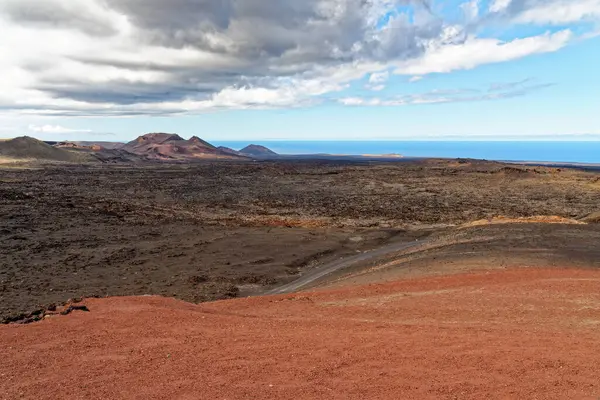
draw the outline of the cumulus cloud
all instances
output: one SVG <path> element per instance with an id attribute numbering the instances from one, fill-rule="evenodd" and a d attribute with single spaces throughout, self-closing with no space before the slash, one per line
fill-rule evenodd
<path id="1" fill-rule="evenodd" d="M 0 77 L 0 113 L 55 116 L 104 116 L 159 115 L 203 112 L 217 109 L 297 107 L 325 101 L 323 96 L 345 91 L 354 82 L 368 77 L 367 88 L 375 91 L 385 89 L 390 73 L 416 76 L 474 68 L 483 64 L 507 61 L 537 53 L 555 51 L 566 45 L 573 36 L 570 30 L 518 39 L 506 43 L 494 38 L 481 38 L 469 27 L 493 14 L 520 23 L 556 23 L 597 17 L 599 0 L 551 0 L 554 10 L 541 0 L 494 0 L 487 11 L 478 0 L 469 0 L 462 5 L 467 22 L 463 25 L 447 22 L 427 0 L 171 0 L 0 0 Z"/>

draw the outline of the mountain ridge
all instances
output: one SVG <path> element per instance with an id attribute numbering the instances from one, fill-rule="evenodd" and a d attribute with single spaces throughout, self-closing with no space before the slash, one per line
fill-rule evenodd
<path id="1" fill-rule="evenodd" d="M 152 160 L 163 161 L 191 161 L 203 159 L 241 159 L 246 157 L 239 155 L 222 151 L 206 141 L 196 136 L 187 140 L 176 134 L 164 133 L 150 133 L 141 136 L 134 140 L 124 145 L 121 149 L 139 155 L 148 157 Z"/>

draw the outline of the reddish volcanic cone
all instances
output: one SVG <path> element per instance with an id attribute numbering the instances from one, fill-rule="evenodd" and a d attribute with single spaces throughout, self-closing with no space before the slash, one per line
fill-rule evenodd
<path id="1" fill-rule="evenodd" d="M 218 159 L 222 158 L 227 159 L 239 158 L 234 155 L 223 152 L 219 150 L 209 143 L 195 136 L 188 140 L 183 139 L 180 135 L 164 133 L 152 133 L 140 137 L 133 141 L 125 145 L 122 149 L 131 153 L 157 160 L 190 161 L 200 159 Z"/>

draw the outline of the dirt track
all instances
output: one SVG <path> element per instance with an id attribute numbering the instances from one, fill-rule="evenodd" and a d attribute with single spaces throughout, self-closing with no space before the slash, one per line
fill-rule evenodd
<path id="1" fill-rule="evenodd" d="M 37 324 L 0 326 L 0 351 L 3 355 L 0 388 L 4 399 L 162 399 L 166 398 L 199 399 L 231 398 L 240 399 L 362 399 L 366 398 L 447 399 L 518 398 L 597 398 L 600 394 L 600 383 L 598 379 L 600 342 L 600 272 L 592 270 L 556 269 L 520 269 L 415 279 L 339 290 L 191 305 L 171 299 L 151 297 L 87 300 L 90 313 L 76 312 L 67 317 L 53 317 Z"/>
<path id="2" fill-rule="evenodd" d="M 338 272 L 343 272 L 345 269 L 363 262 L 373 262 L 384 256 L 413 248 L 424 244 L 424 241 L 417 241 L 389 245 L 353 256 L 349 257 L 342 257 L 341 259 L 324 264 L 313 270 L 305 273 L 302 277 L 287 284 L 275 288 L 265 293 L 267 295 L 292 293 L 308 286 L 312 285 L 322 279 L 325 279 L 332 274 Z"/>

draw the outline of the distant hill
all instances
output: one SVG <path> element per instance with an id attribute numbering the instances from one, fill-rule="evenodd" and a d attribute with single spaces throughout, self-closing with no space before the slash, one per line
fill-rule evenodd
<path id="1" fill-rule="evenodd" d="M 151 133 L 139 137 L 135 140 L 124 145 L 121 149 L 137 155 L 144 156 L 152 160 L 173 161 L 192 161 L 202 159 L 241 159 L 241 156 L 223 151 L 219 149 L 207 142 L 195 136 L 188 140 L 186 140 L 176 134 L 162 133 Z"/>
<path id="2" fill-rule="evenodd" d="M 0 157 L 15 159 L 46 160 L 52 161 L 75 162 L 85 161 L 89 159 L 85 154 L 80 154 L 61 148 L 56 148 L 42 141 L 29 137 L 25 136 L 5 141 L 0 141 Z"/>
<path id="3" fill-rule="evenodd" d="M 243 156 L 245 155 L 240 152 L 235 150 L 228 147 L 220 146 L 217 148 L 222 152 L 239 156 Z"/>
<path id="4" fill-rule="evenodd" d="M 277 156 L 277 153 L 276 153 L 264 146 L 252 144 L 240 150 L 239 152 L 245 155 L 256 157 L 264 157 Z"/>

